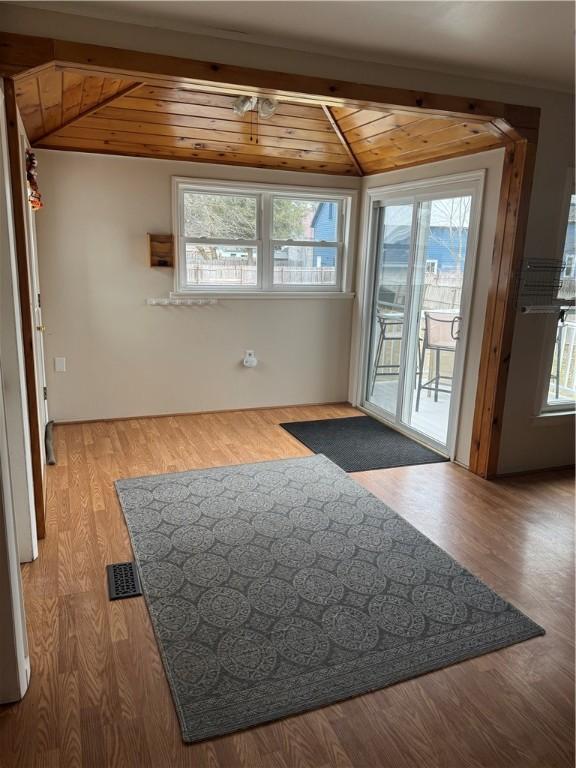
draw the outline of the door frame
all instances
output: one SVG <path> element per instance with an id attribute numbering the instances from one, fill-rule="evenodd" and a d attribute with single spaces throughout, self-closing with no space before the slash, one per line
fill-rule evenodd
<path id="1" fill-rule="evenodd" d="M 364 242 L 368 250 L 363 253 L 364 269 L 358 292 L 362 308 L 359 327 L 359 348 L 355 400 L 359 407 L 393 428 L 430 447 L 451 459 L 455 456 L 457 431 L 460 413 L 461 391 L 467 351 L 470 310 L 473 296 L 477 257 L 484 199 L 485 168 L 464 172 L 382 186 L 367 190 L 364 224 Z M 446 446 L 401 422 L 401 412 L 403 408 L 405 371 L 400 375 L 399 389 L 401 393 L 394 422 L 385 418 L 380 410 L 366 400 L 374 296 L 375 290 L 379 217 L 376 211 L 388 204 L 408 204 L 432 198 L 433 199 L 468 194 L 472 195 L 472 202 L 461 297 L 461 305 L 467 308 L 461 326 L 461 336 L 455 355 L 453 378 L 453 394 L 451 400 Z M 411 284 L 414 265 L 414 239 L 417 235 L 417 222 L 411 234 L 411 253 L 408 268 L 408 279 Z M 410 323 L 405 323 L 402 344 L 405 349 Z M 406 308 L 410 312 L 411 297 Z"/>
<path id="2" fill-rule="evenodd" d="M 46 532 L 45 519 L 44 470 L 43 447 L 44 435 L 40 433 L 39 408 L 40 404 L 37 382 L 34 341 L 34 327 L 31 306 L 30 287 L 31 289 L 28 237 L 27 230 L 29 226 L 25 209 L 26 201 L 25 177 L 22 173 L 21 137 L 14 81 L 9 78 L 4 78 L 4 102 L 5 106 L 9 169 L 16 258 L 18 273 L 18 286 L 20 305 L 28 413 L 34 501 L 37 535 L 39 539 L 44 538 Z"/>
<path id="3" fill-rule="evenodd" d="M 37 243 L 34 216 L 31 206 L 25 200 L 24 207 L 26 218 L 26 231 L 28 266 L 30 283 L 29 288 L 30 310 L 32 318 L 33 344 L 36 382 L 38 397 L 37 410 L 38 414 L 40 437 L 40 448 L 43 468 L 46 463 L 44 434 L 49 418 L 48 406 L 46 394 L 46 380 L 45 357 L 43 338 L 44 328 L 42 317 Z M 26 177 L 26 152 L 31 149 L 25 132 L 22 132 L 20 138 L 20 159 L 22 176 Z"/>

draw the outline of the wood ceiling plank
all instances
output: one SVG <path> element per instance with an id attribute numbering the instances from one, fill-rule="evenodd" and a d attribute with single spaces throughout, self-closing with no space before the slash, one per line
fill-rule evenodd
<path id="1" fill-rule="evenodd" d="M 44 130 L 48 132 L 57 128 L 62 122 L 62 86 L 63 76 L 62 72 L 56 71 L 47 71 L 38 76 L 41 108 L 43 119 Z"/>
<path id="2" fill-rule="evenodd" d="M 217 93 L 210 93 L 181 88 L 163 88 L 144 85 L 141 90 L 139 97 L 151 100 L 169 101 L 178 103 L 195 104 L 201 106 L 208 106 L 226 109 L 232 109 L 237 96 Z M 275 114 L 314 119 L 322 119 L 322 111 L 320 106 L 300 104 L 294 104 L 280 100 Z"/>
<path id="3" fill-rule="evenodd" d="M 216 120 L 223 120 L 235 123 L 244 122 L 250 123 L 250 115 L 238 116 L 230 109 L 174 102 L 142 99 L 136 96 L 123 98 L 117 102 L 117 108 L 193 116 Z M 321 132 L 332 133 L 332 128 L 319 111 L 320 119 L 308 119 L 284 116 L 275 114 L 264 120 L 260 119 L 257 123 L 290 128 L 297 128 Z"/>
<path id="4" fill-rule="evenodd" d="M 456 141 L 434 147 L 405 153 L 388 158 L 383 158 L 368 162 L 361 162 L 362 168 L 366 174 L 370 174 L 407 167 L 454 157 L 469 155 L 503 146 L 502 142 L 496 137 L 487 133 L 464 140 Z"/>
<path id="5" fill-rule="evenodd" d="M 220 164 L 243 165 L 254 167 L 264 167 L 351 176 L 355 175 L 355 169 L 350 163 L 328 163 L 306 160 L 246 155 L 160 146 L 152 144 L 147 145 L 91 139 L 71 138 L 54 135 L 38 146 L 47 149 L 59 149 L 141 157 L 154 157 L 164 159 L 173 159 Z"/>
<path id="6" fill-rule="evenodd" d="M 102 89 L 104 82 L 104 78 L 97 76 L 87 76 L 84 80 L 81 106 L 80 111 L 84 112 L 91 108 L 100 102 L 102 98 Z"/>
<path id="7" fill-rule="evenodd" d="M 360 162 L 378 158 L 387 158 L 418 150 L 432 149 L 437 146 L 459 140 L 482 135 L 488 135 L 498 142 L 498 138 L 485 130 L 479 129 L 476 124 L 470 125 L 463 123 L 438 130 L 421 134 L 411 137 L 396 136 L 389 145 L 373 148 L 369 148 L 365 151 L 356 153 Z"/>
<path id="8" fill-rule="evenodd" d="M 62 115 L 62 119 L 64 123 L 69 121 L 74 118 L 79 114 L 81 108 L 84 78 L 74 73 L 65 72 L 63 74 L 63 93 L 62 100 L 63 106 Z"/>
<path id="9" fill-rule="evenodd" d="M 369 137 L 377 136 L 390 130 L 416 122 L 422 119 L 422 115 L 414 114 L 404 114 L 390 114 L 383 117 L 366 125 L 357 127 L 345 132 L 346 137 L 352 146 L 357 142 Z"/>
<path id="10" fill-rule="evenodd" d="M 338 123 L 331 111 L 330 107 L 324 105 L 323 109 L 327 118 L 331 125 L 335 133 L 341 142 L 342 148 L 355 168 L 358 176 L 362 176 L 363 174 L 362 169 L 349 145 L 347 140 L 342 132 Z"/>
<path id="11" fill-rule="evenodd" d="M 44 133 L 44 126 L 40 99 L 38 78 L 35 75 L 15 83 L 15 91 L 20 114 L 30 141 Z"/>
<path id="12" fill-rule="evenodd" d="M 186 137 L 142 134 L 138 133 L 120 132 L 83 127 L 82 120 L 68 127 L 63 128 L 55 133 L 57 137 L 91 139 L 124 143 L 186 148 L 196 150 L 207 149 L 216 153 L 247 154 L 256 157 L 285 158 L 297 160 L 307 159 L 322 162 L 347 163 L 351 161 L 339 152 L 334 154 L 316 153 L 305 150 L 298 150 L 276 147 L 269 147 L 256 144 L 226 143 L 216 141 L 216 133 L 213 140 L 200 142 Z"/>
<path id="13" fill-rule="evenodd" d="M 250 123 L 241 121 L 212 120 L 185 115 L 174 115 L 161 112 L 151 112 L 118 108 L 115 101 L 114 105 L 100 110 L 99 115 L 107 118 L 156 124 L 178 125 L 187 127 L 213 131 L 225 131 L 243 134 L 249 129 Z M 261 121 L 258 126 L 258 136 L 282 137 L 339 144 L 339 140 L 333 131 L 327 132 L 314 131 L 291 127 L 284 127 L 271 125 L 266 121 Z"/>
<path id="14" fill-rule="evenodd" d="M 386 115 L 382 111 L 364 110 L 360 110 L 351 115 L 345 116 L 337 120 L 341 130 L 345 133 L 355 128 L 359 128 L 379 120 Z"/>
<path id="15" fill-rule="evenodd" d="M 110 103 L 114 103 L 118 96 L 116 94 L 104 100 L 97 103 L 66 121 L 37 139 L 38 143 L 45 140 L 51 135 L 63 129 L 73 125 L 80 120 L 95 113 L 97 111 L 103 108 Z M 130 92 L 136 90 L 140 87 L 140 83 L 132 83 L 128 88 L 123 91 L 121 95 L 125 95 Z M 83 89 L 81 93 L 85 93 Z"/>
<path id="16" fill-rule="evenodd" d="M 333 106 L 331 109 L 333 114 L 335 118 L 339 120 L 342 118 L 355 114 L 361 110 L 356 107 Z"/>
<path id="17" fill-rule="evenodd" d="M 219 131 L 166 124 L 141 122 L 133 122 L 122 120 L 109 119 L 103 116 L 104 110 L 100 110 L 94 115 L 82 119 L 80 123 L 83 127 L 122 132 L 185 137 L 199 141 L 215 141 L 232 143 L 243 142 L 251 144 L 248 126 L 241 132 Z M 257 143 L 262 146 L 304 150 L 319 153 L 337 154 L 346 155 L 345 151 L 339 144 L 320 141 L 311 141 L 281 137 L 268 136 L 259 134 Z"/>
<path id="18" fill-rule="evenodd" d="M 124 78 L 125 79 L 120 79 L 118 84 L 117 93 L 119 93 L 124 90 L 131 86 L 135 81 L 136 80 L 132 78 L 128 79 Z"/>
<path id="19" fill-rule="evenodd" d="M 103 83 L 101 93 L 101 101 L 105 101 L 113 96 L 118 94 L 119 91 L 125 89 L 122 85 L 124 82 L 124 80 L 120 78 L 106 78 Z"/>
<path id="20" fill-rule="evenodd" d="M 353 151 L 358 154 L 373 149 L 395 145 L 397 141 L 407 140 L 412 138 L 426 135 L 436 131 L 442 130 L 463 123 L 459 118 L 424 118 L 402 126 L 396 127 L 374 136 L 364 138 L 351 144 Z"/>

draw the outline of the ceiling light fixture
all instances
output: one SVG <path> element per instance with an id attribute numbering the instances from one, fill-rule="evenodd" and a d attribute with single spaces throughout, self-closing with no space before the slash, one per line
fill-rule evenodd
<path id="1" fill-rule="evenodd" d="M 242 95 L 235 99 L 233 103 L 233 112 L 239 116 L 243 116 L 249 111 L 255 108 L 257 103 L 257 97 L 253 96 L 248 96 Z"/>
<path id="2" fill-rule="evenodd" d="M 270 98 L 260 98 L 257 100 L 258 104 L 258 113 L 261 118 L 265 119 L 273 115 L 276 111 L 278 106 L 278 102 L 274 99 Z"/>
<path id="3" fill-rule="evenodd" d="M 265 119 L 273 115 L 277 109 L 278 103 L 275 99 L 269 98 L 261 98 L 254 96 L 249 96 L 243 95 L 236 98 L 232 106 L 234 113 L 241 117 L 245 115 L 250 111 L 257 110 L 259 117 Z"/>

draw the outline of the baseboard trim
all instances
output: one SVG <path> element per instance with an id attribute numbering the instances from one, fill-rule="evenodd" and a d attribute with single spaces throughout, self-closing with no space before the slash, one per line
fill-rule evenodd
<path id="1" fill-rule="evenodd" d="M 339 400 L 337 401 L 331 401 L 304 403 L 285 405 L 278 405 L 260 406 L 240 408 L 194 411 L 154 414 L 147 414 L 119 417 L 113 417 L 67 420 L 54 420 L 54 426 L 60 426 L 75 425 L 95 423 L 106 423 L 120 421 L 126 421 L 146 419 L 155 419 L 216 414 L 235 413 L 239 413 L 252 411 L 283 410 L 295 408 L 331 406 L 347 406 L 354 409 L 350 402 Z"/>
<path id="2" fill-rule="evenodd" d="M 511 478 L 520 476 L 541 474 L 571 470 L 576 470 L 576 464 L 569 464 L 567 465 L 563 465 L 552 467 L 547 467 L 532 469 L 517 470 L 512 472 L 503 473 L 499 473 L 488 480 L 496 481 L 502 479 Z"/>

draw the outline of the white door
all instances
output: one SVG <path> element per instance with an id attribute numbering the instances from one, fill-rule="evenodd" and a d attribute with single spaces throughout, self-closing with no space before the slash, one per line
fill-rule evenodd
<path id="1" fill-rule="evenodd" d="M 27 247 L 30 282 L 29 290 L 30 308 L 33 320 L 33 340 L 37 397 L 37 406 L 42 460 L 45 465 L 45 443 L 44 439 L 46 425 L 49 419 L 48 408 L 43 337 L 45 329 L 42 316 L 41 297 L 38 263 L 35 220 L 31 206 L 26 202 L 25 209 L 28 217 L 27 236 Z M 22 171 L 25 178 L 26 172 L 26 153 L 27 147 L 25 137 L 21 136 L 21 149 Z M 27 192 L 27 186 L 25 182 L 25 189 Z"/>
<path id="2" fill-rule="evenodd" d="M 372 193 L 371 223 L 370 293 L 371 299 L 364 325 L 368 335 L 365 347 L 363 408 L 449 457 L 453 456 L 459 409 L 461 383 L 474 273 L 484 173 L 475 173 L 400 185 Z"/>

